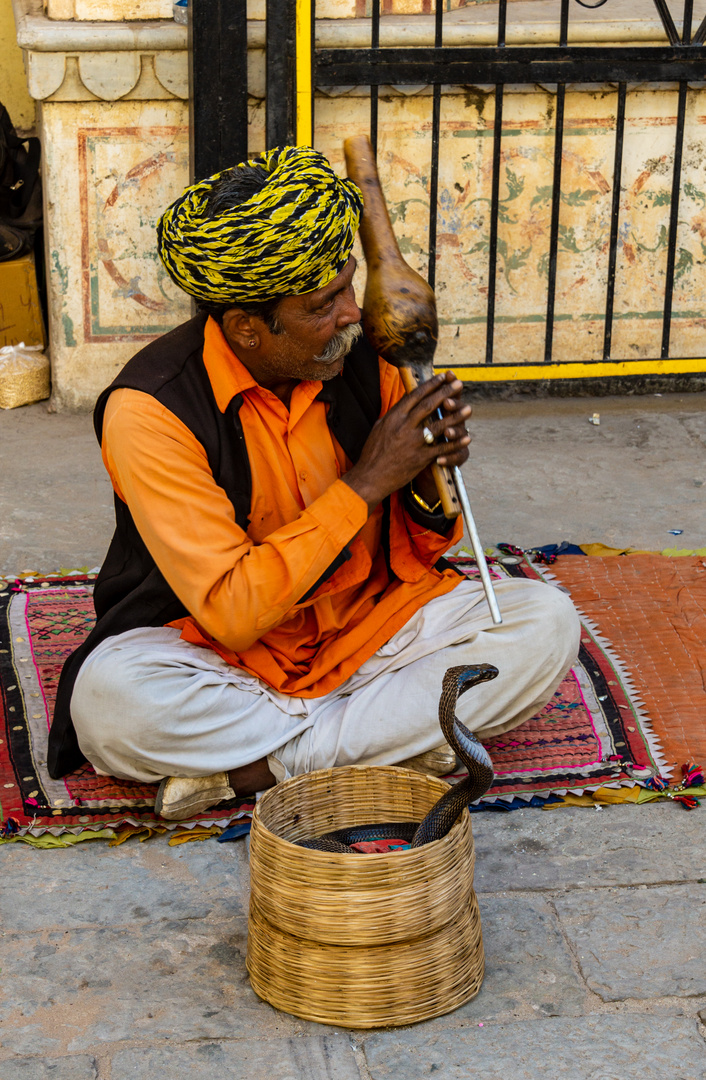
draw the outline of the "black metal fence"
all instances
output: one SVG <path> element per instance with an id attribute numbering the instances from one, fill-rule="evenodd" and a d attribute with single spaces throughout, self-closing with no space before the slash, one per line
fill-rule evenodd
<path id="1" fill-rule="evenodd" d="M 508 0 L 498 0 L 497 42 L 493 47 L 444 45 L 444 0 L 435 0 L 434 45 L 419 47 L 385 47 L 380 44 L 381 0 L 372 0 L 369 48 L 322 48 L 313 50 L 312 87 L 366 86 L 370 88 L 369 130 L 374 146 L 378 141 L 379 87 L 423 84 L 432 87 L 431 152 L 428 233 L 428 278 L 435 285 L 442 86 L 493 86 L 494 109 L 485 329 L 485 365 L 496 361 L 495 343 L 503 115 L 507 86 L 521 84 L 556 85 L 548 251 L 543 363 L 548 366 L 555 360 L 554 349 L 566 86 L 618 84 L 612 176 L 609 180 L 612 192 L 602 351 L 603 362 L 612 360 L 616 271 L 627 94 L 635 84 L 677 84 L 678 95 L 661 321 L 660 361 L 669 360 L 688 85 L 703 82 L 706 72 L 703 44 L 706 39 L 706 16 L 693 31 L 693 0 L 685 0 L 680 31 L 665 0 L 653 0 L 665 35 L 665 45 L 568 45 L 572 9 L 603 6 L 607 0 L 590 5 L 580 0 L 561 0 L 557 44 L 525 46 L 507 45 Z M 194 173 L 203 175 L 247 156 L 247 103 L 241 74 L 246 69 L 245 44 L 247 35 L 245 0 L 193 0 Z M 311 5 L 312 18 L 316 0 L 267 0 L 267 37 L 266 142 L 272 146 L 296 139 L 296 76 L 297 16 L 304 5 Z"/>

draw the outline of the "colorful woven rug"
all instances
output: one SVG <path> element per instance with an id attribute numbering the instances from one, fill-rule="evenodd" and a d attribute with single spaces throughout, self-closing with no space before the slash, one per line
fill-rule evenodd
<path id="1" fill-rule="evenodd" d="M 4 828 L 12 817 L 21 831 L 29 827 L 34 836 L 49 831 L 55 835 L 129 825 L 159 824 L 170 829 L 212 824 L 223 825 L 252 812 L 254 802 L 241 800 L 225 804 L 187 822 L 171 823 L 155 817 L 153 809 L 157 786 L 98 776 L 89 764 L 59 781 L 51 780 L 46 769 L 47 736 L 61 668 L 66 657 L 85 639 L 94 622 L 92 584 L 85 575 L 62 579 L 36 579 L 15 584 L 0 594 L 0 801 Z"/>
<path id="2" fill-rule="evenodd" d="M 706 549 L 700 554 L 672 557 L 647 553 L 602 558 L 575 556 L 561 557 L 551 568 L 557 580 L 569 590 L 575 603 L 603 631 L 629 667 L 673 775 L 679 776 L 683 762 L 706 763 L 706 556 Z"/>
<path id="3" fill-rule="evenodd" d="M 50 780 L 46 768 L 47 734 L 63 659 L 84 639 L 93 624 L 92 583 L 86 575 L 68 577 L 19 581 L 0 594 L 0 799 L 4 826 L 12 816 L 21 832 L 29 829 L 33 835 L 72 833 L 157 823 L 182 829 L 196 824 L 225 826 L 250 814 L 253 802 L 226 803 L 188 822 L 172 826 L 153 815 L 156 786 L 98 776 L 89 764 L 59 781 Z M 496 770 L 496 782 L 486 799 L 506 803 L 554 793 L 589 790 L 605 784 L 632 784 L 634 770 L 643 771 L 664 764 L 625 670 L 590 622 L 585 621 L 579 662 L 541 713 L 513 731 L 488 743 Z M 527 562 L 510 568 L 511 574 L 537 577 L 537 571 Z M 475 567 L 470 560 L 459 560 L 459 568 L 473 576 Z"/>
<path id="4" fill-rule="evenodd" d="M 482 802 L 509 801 L 518 798 L 528 801 L 535 796 L 589 790 L 605 785 L 631 785 L 661 769 L 664 773 L 665 760 L 644 709 L 637 697 L 631 676 L 593 621 L 581 613 L 582 634 L 578 662 L 561 683 L 551 700 L 541 712 L 512 731 L 488 740 L 486 744 L 494 764 L 495 783 Z M 553 574 L 540 571 L 525 559 L 500 570 L 507 574 L 552 582 Z M 475 563 L 469 559 L 456 559 L 456 566 L 469 576 L 476 576 Z"/>

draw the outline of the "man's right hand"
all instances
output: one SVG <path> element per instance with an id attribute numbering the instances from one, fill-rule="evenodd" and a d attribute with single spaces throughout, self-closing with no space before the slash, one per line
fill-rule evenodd
<path id="1" fill-rule="evenodd" d="M 455 465 L 467 460 L 470 440 L 464 425 L 471 408 L 460 404 L 462 385 L 449 370 L 433 377 L 402 398 L 386 415 L 376 422 L 365 444 L 359 461 L 341 479 L 366 501 L 370 512 L 389 494 L 402 488 L 438 458 L 441 464 Z M 445 434 L 448 441 L 430 445 L 425 442 L 422 431 L 426 425 L 438 439 Z M 435 418 L 435 413 L 441 407 L 444 419 Z"/>

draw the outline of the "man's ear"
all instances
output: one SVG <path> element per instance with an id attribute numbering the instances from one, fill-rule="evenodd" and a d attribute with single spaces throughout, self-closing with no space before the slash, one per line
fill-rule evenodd
<path id="1" fill-rule="evenodd" d="M 238 307 L 229 309 L 224 315 L 222 321 L 223 331 L 229 343 L 236 351 L 241 350 L 247 352 L 259 348 L 261 341 L 261 335 L 254 325 L 255 320 Z"/>

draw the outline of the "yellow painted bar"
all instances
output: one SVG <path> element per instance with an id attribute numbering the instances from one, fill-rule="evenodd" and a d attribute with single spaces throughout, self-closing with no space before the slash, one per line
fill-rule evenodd
<path id="1" fill-rule="evenodd" d="M 452 369 L 458 378 L 466 382 L 484 382 L 559 379 L 598 378 L 620 376 L 706 373 L 706 358 L 691 359 L 664 359 L 575 363 L 570 362 L 545 364 L 507 365 L 502 364 L 457 366 Z"/>
<path id="2" fill-rule="evenodd" d="M 313 145 L 313 130 L 312 63 L 312 0 L 296 0 L 296 38 L 295 42 L 296 56 L 295 70 L 296 74 L 296 144 L 309 146 Z"/>

